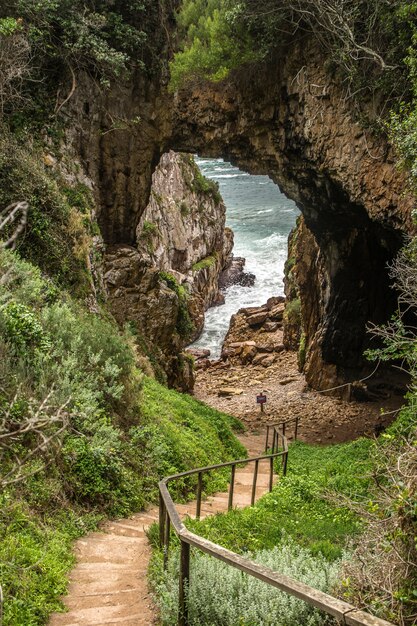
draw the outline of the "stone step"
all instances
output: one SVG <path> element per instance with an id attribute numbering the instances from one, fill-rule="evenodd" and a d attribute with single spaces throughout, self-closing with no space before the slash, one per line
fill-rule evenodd
<path id="1" fill-rule="evenodd" d="M 61 614 L 53 614 L 48 626 L 145 626 L 156 624 L 157 613 L 147 587 L 147 571 L 150 555 L 150 549 L 145 532 L 159 517 L 159 508 L 155 507 L 147 511 L 138 513 L 126 519 L 110 521 L 104 524 L 101 532 L 94 532 L 77 541 L 75 549 L 77 564 L 71 575 L 68 596 L 64 599 L 69 612 Z M 253 463 L 236 469 L 233 507 L 250 506 L 253 477 Z M 201 518 L 226 511 L 228 507 L 228 492 L 212 495 L 201 503 Z M 249 456 L 256 456 L 263 453 L 264 437 L 250 435 L 241 437 L 241 441 L 247 447 Z M 259 467 L 256 493 L 257 497 L 267 492 L 269 485 L 269 465 L 262 462 Z M 196 510 L 196 501 L 175 506 L 183 519 L 187 515 L 194 518 Z"/>

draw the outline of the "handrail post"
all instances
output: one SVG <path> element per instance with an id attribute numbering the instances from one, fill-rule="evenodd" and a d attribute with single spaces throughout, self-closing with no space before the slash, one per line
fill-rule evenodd
<path id="1" fill-rule="evenodd" d="M 267 423 L 266 437 L 265 446 L 265 453 L 267 453 L 268 449 L 269 437 L 269 433 L 270 427 Z"/>
<path id="2" fill-rule="evenodd" d="M 286 422 L 284 422 L 286 421 L 282 422 L 282 436 L 285 437 L 286 427 Z"/>
<path id="3" fill-rule="evenodd" d="M 298 427 L 299 417 L 297 416 L 295 420 L 295 427 L 294 438 L 295 442 L 297 440 L 298 432 Z"/>
<path id="4" fill-rule="evenodd" d="M 286 476 L 287 472 L 288 453 L 288 449 L 287 449 L 284 454 L 283 457 L 283 476 Z"/>
<path id="5" fill-rule="evenodd" d="M 202 472 L 199 472 L 198 475 L 197 491 L 196 502 L 196 519 L 200 519 L 201 509 L 202 489 Z"/>
<path id="6" fill-rule="evenodd" d="M 161 492 L 159 495 L 159 542 L 161 549 L 164 545 L 165 533 L 165 504 Z"/>
<path id="7" fill-rule="evenodd" d="M 180 567 L 179 590 L 179 605 L 178 626 L 189 626 L 188 605 L 187 596 L 189 584 L 190 568 L 190 545 L 181 539 L 181 556 Z"/>
<path id="8" fill-rule="evenodd" d="M 166 512 L 165 526 L 164 531 L 164 537 L 163 560 L 163 565 L 165 571 L 167 569 L 169 552 L 170 534 L 170 518 L 168 514 L 168 512 Z"/>
<path id="9" fill-rule="evenodd" d="M 251 500 L 251 506 L 253 506 L 255 502 L 256 494 L 256 488 L 258 473 L 259 461 L 260 460 L 256 459 L 255 464 L 253 479 L 252 491 Z"/>
<path id="10" fill-rule="evenodd" d="M 228 511 L 232 510 L 233 504 L 234 487 L 235 479 L 235 473 L 236 465 L 234 464 L 231 469 L 231 478 L 229 491 L 228 504 Z"/>
<path id="11" fill-rule="evenodd" d="M 273 488 L 273 479 L 274 463 L 274 459 L 272 456 L 269 460 L 270 466 L 269 485 L 269 492 L 271 492 Z"/>

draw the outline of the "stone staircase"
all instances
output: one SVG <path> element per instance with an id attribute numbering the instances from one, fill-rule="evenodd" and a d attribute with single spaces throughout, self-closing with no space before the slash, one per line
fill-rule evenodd
<path id="1" fill-rule="evenodd" d="M 125 626 L 150 626 L 157 623 L 157 611 L 153 604 L 147 583 L 147 571 L 151 550 L 145 533 L 152 523 L 158 521 L 158 508 L 154 507 L 145 512 L 136 514 L 129 518 L 105 523 L 100 532 L 91 533 L 76 542 L 75 549 L 77 564 L 71 573 L 68 594 L 63 601 L 69 612 L 52 615 L 48 626 L 115 626 L 119 624 Z M 236 471 L 234 495 L 234 506 L 241 508 L 251 505 L 253 463 Z M 226 511 L 228 504 L 228 493 L 217 493 L 202 502 L 201 517 Z M 240 440 L 247 449 L 250 457 L 263 453 L 264 436 L 251 434 L 240 436 Z M 260 462 L 256 493 L 257 497 L 268 491 L 269 477 L 269 461 Z M 176 506 L 181 516 L 195 516 L 196 501 Z"/>

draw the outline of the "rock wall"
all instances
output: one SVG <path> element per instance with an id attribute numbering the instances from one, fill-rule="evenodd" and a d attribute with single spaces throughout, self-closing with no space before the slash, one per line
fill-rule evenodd
<path id="1" fill-rule="evenodd" d="M 404 233 L 411 229 L 411 212 L 414 203 L 407 191 L 405 175 L 396 169 L 394 152 L 384 137 L 365 130 L 354 117 L 351 100 L 346 99 L 336 79 L 327 73 L 325 60 L 315 44 L 305 41 L 301 44 L 293 42 L 276 61 L 254 71 L 237 72 L 227 83 L 212 85 L 196 85 L 177 95 L 177 104 L 172 145 L 208 156 L 222 156 L 250 172 L 270 175 L 287 195 L 296 201 L 305 218 L 298 239 L 300 309 L 308 354 L 305 366 L 307 381 L 316 388 L 323 389 L 358 376 L 364 366 L 363 353 L 368 344 L 366 322 L 382 323 L 389 318 L 395 306 L 395 294 L 390 290 L 387 263 L 394 257 L 402 243 Z"/>
<path id="2" fill-rule="evenodd" d="M 232 260 L 233 232 L 225 227 L 225 207 L 216 185 L 202 176 L 192 157 L 186 154 L 177 154 L 172 151 L 163 155 L 154 173 L 149 202 L 137 225 L 137 246 L 111 245 L 107 246 L 105 279 L 108 287 L 110 305 L 117 319 L 122 323 L 128 320 L 132 322 L 146 353 L 153 357 L 166 373 L 170 384 L 185 390 L 192 388 L 193 380 L 189 361 L 182 352 L 184 347 L 201 333 L 204 323 L 204 312 L 210 306 L 220 303 L 219 277 Z"/>
<path id="3" fill-rule="evenodd" d="M 402 243 L 403 233 L 411 229 L 410 216 L 413 202 L 407 191 L 405 176 L 395 168 L 395 154 L 384 137 L 365 130 L 355 118 L 351 100 L 347 99 L 335 76 L 329 74 L 326 61 L 315 42 L 292 40 L 274 59 L 259 67 L 242 69 L 225 82 L 210 85 L 199 83 L 174 96 L 167 92 L 169 41 L 160 45 L 161 64 L 152 75 L 139 72 L 125 84 L 118 84 L 106 91 L 85 76 L 77 76 L 77 91 L 65 109 L 72 126 L 69 139 L 94 185 L 99 208 L 98 219 L 104 240 L 109 246 L 110 277 L 113 259 L 120 256 L 115 246 L 129 247 L 129 254 L 136 254 L 133 275 L 143 262 L 136 248 L 137 228 L 148 203 L 152 176 L 162 154 L 170 149 L 227 159 L 250 172 L 270 175 L 299 206 L 304 216 L 304 225 L 299 239 L 300 257 L 299 286 L 302 320 L 309 356 L 304 367 L 308 382 L 320 389 L 357 375 L 363 366 L 362 353 L 367 344 L 366 322 L 384 322 L 394 309 L 395 297 L 389 288 L 386 267 Z M 161 15 L 159 36 L 173 29 L 173 15 Z M 124 269 L 116 280 L 127 280 L 125 289 L 134 289 Z"/>
<path id="4" fill-rule="evenodd" d="M 189 339 L 193 340 L 201 333 L 204 323 L 204 312 L 209 307 L 223 302 L 223 297 L 219 290 L 219 276 L 232 261 L 233 232 L 225 226 L 226 209 L 215 183 L 202 176 L 192 156 L 188 154 L 177 154 L 171 151 L 163 156 L 154 174 L 150 200 L 139 222 L 137 229 L 137 246 L 142 259 L 151 266 L 174 275 L 180 284 L 185 286 L 189 295 L 189 310 L 195 328 Z"/>

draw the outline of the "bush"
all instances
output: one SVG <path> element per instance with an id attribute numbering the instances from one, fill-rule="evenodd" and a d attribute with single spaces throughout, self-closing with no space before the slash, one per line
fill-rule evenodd
<path id="1" fill-rule="evenodd" d="M 242 626 L 298 626 L 302 624 L 308 626 L 320 626 L 328 622 L 326 618 L 303 602 L 233 568 L 211 557 L 192 550 L 190 584 L 188 594 L 190 624 L 197 626 L 234 626 L 238 624 Z M 260 551 L 250 556 L 257 562 L 290 577 L 301 581 L 325 592 L 330 590 L 335 583 L 339 574 L 340 562 L 328 563 L 323 557 L 316 557 L 286 537 L 278 548 L 268 551 Z M 160 572 L 155 563 L 153 573 L 163 626 L 172 626 L 178 622 L 178 591 L 179 559 L 177 550 L 170 558 L 167 573 Z"/>
<path id="2" fill-rule="evenodd" d="M 79 295 L 87 295 L 91 289 L 91 278 L 88 272 L 88 257 L 92 243 L 90 232 L 92 204 L 88 204 L 89 214 L 85 216 L 86 206 L 80 211 L 79 198 L 68 192 L 68 187 L 60 177 L 55 175 L 43 165 L 43 152 L 22 145 L 9 135 L 3 133 L 0 137 L 0 178 L 2 182 L 0 190 L 0 207 L 5 207 L 19 200 L 28 201 L 29 209 L 25 233 L 17 239 L 17 250 L 21 256 L 32 262 L 63 287 L 70 287 Z"/>
<path id="3" fill-rule="evenodd" d="M 167 272 L 159 272 L 160 277 L 172 291 L 174 291 L 178 299 L 178 312 L 176 326 L 177 331 L 180 337 L 185 341 L 191 336 L 194 330 L 194 325 L 191 319 L 188 307 L 188 293 L 184 287 L 178 283 L 174 276 Z"/>

